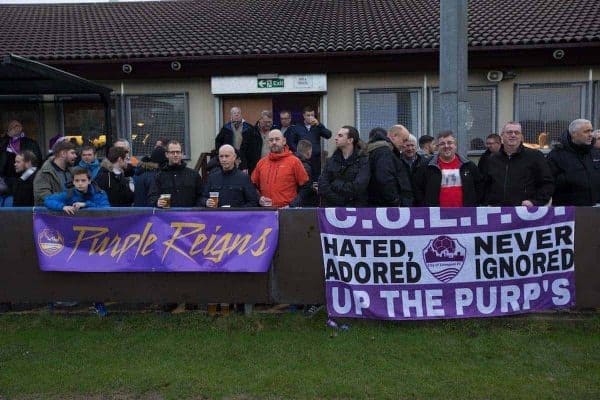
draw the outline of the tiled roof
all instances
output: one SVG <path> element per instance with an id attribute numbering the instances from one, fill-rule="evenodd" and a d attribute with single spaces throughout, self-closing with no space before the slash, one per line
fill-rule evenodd
<path id="1" fill-rule="evenodd" d="M 207 0 L 183 1 L 23 5 L 0 5 L 0 54 L 12 53 L 38 60 L 134 59 L 139 58 L 211 58 L 220 56 L 267 55 L 298 53 L 310 54 L 367 51 L 380 52 L 431 51 L 439 46 L 439 0 Z M 469 41 L 471 48 L 518 46 L 523 47 L 569 43 L 583 45 L 600 43 L 600 0 L 469 0 Z"/>

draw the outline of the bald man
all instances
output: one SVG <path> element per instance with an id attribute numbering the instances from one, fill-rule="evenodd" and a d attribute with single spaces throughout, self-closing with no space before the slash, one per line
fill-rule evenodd
<path id="1" fill-rule="evenodd" d="M 218 152 L 218 156 L 220 168 L 215 168 L 208 178 L 208 182 L 204 187 L 203 195 L 201 200 L 202 204 L 209 208 L 226 207 L 258 207 L 259 203 L 258 193 L 256 189 L 252 184 L 248 176 L 237 168 L 237 156 L 235 148 L 227 144 L 220 147 Z M 216 196 L 213 196 L 218 192 L 218 200 L 215 200 Z"/>
<path id="2" fill-rule="evenodd" d="M 298 188 L 306 184 L 309 179 L 308 175 L 301 162 L 289 149 L 286 143 L 286 139 L 279 129 L 269 131 L 268 140 L 270 153 L 259 161 L 251 177 L 252 181 L 258 189 L 261 196 L 259 200 L 260 205 L 266 207 L 287 207 L 293 202 L 298 195 Z"/>
<path id="3" fill-rule="evenodd" d="M 411 134 L 405 126 L 398 124 L 393 126 L 388 129 L 387 136 L 394 146 L 397 151 L 401 153 L 403 148 L 404 142 L 408 139 Z"/>

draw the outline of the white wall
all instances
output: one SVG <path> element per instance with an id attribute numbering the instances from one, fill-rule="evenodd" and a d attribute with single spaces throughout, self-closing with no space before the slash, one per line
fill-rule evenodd
<path id="1" fill-rule="evenodd" d="M 218 129 L 215 125 L 215 99 L 210 90 L 210 79 L 198 79 L 183 80 L 155 80 L 125 81 L 123 84 L 124 94 L 188 93 L 189 107 L 190 138 L 193 162 L 203 152 L 210 151 L 214 144 L 214 138 Z M 364 74 L 328 74 L 327 93 L 328 127 L 334 132 L 345 124 L 355 125 L 355 89 L 424 87 L 425 81 L 428 89 L 439 85 L 437 74 L 426 73 L 366 73 Z M 521 83 L 579 82 L 588 80 L 590 68 L 586 67 L 576 68 L 555 68 L 513 69 L 517 75 L 515 79 L 502 81 L 498 85 L 497 111 L 498 131 L 505 121 L 513 120 L 514 84 Z M 485 78 L 487 70 L 474 70 L 469 73 L 469 85 L 491 85 Z M 57 118 L 48 111 L 45 115 L 46 129 L 55 128 Z M 121 93 L 121 81 L 100 81 L 100 83 L 113 88 L 116 93 Z M 596 66 L 592 68 L 594 80 L 600 79 L 600 67 Z M 330 142 L 327 147 L 332 148 L 334 143 Z M 428 118 L 425 112 L 422 118 Z"/>

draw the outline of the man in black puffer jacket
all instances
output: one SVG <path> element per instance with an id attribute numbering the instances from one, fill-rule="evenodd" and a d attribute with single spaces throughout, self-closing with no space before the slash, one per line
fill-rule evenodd
<path id="1" fill-rule="evenodd" d="M 411 181 L 407 167 L 400 160 L 396 158 L 392 150 L 393 146 L 389 141 L 387 137 L 387 132 L 382 128 L 374 128 L 369 134 L 369 142 L 367 146 L 370 168 L 370 179 L 368 187 L 369 201 L 369 206 L 384 207 L 411 206 L 413 202 L 413 197 Z"/>
<path id="2" fill-rule="evenodd" d="M 161 194 L 171 194 L 170 207 L 201 207 L 202 193 L 203 190 L 201 177 L 198 172 L 190 168 L 187 168 L 185 162 L 182 161 L 182 148 L 180 143 L 173 140 L 168 143 L 167 148 L 167 155 L 168 163 L 156 176 L 155 180 L 152 185 L 148 197 L 148 206 L 155 206 L 163 208 L 167 205 L 167 200 L 160 198 Z"/>
<path id="3" fill-rule="evenodd" d="M 219 150 L 219 156 L 220 168 L 215 168 L 208 177 L 208 181 L 204 188 L 201 204 L 211 208 L 228 206 L 229 207 L 259 207 L 259 198 L 257 190 L 251 182 L 249 176 L 241 171 L 236 166 L 237 156 L 234 147 L 230 145 L 223 145 Z M 218 205 L 210 197 L 211 192 L 219 192 Z"/>
<path id="4" fill-rule="evenodd" d="M 484 205 L 493 206 L 543 206 L 548 204 L 554 191 L 554 180 L 547 162 L 542 152 L 524 147 L 522 143 L 523 138 L 521 125 L 517 122 L 507 122 L 503 128 L 501 134 L 503 144 L 500 150 L 490 156 L 486 164 L 485 173 L 485 196 Z"/>
<path id="5" fill-rule="evenodd" d="M 321 205 L 325 207 L 344 206 L 351 206 L 365 207 L 369 204 L 367 191 L 370 175 L 368 155 L 363 150 L 358 131 L 353 127 L 344 125 L 335 136 L 336 150 L 328 160 L 318 182 L 318 193 L 321 198 Z"/>
<path id="6" fill-rule="evenodd" d="M 568 131 L 563 133 L 559 142 L 548 155 L 548 162 L 555 180 L 556 189 L 553 196 L 553 205 L 592 206 L 600 202 L 600 150 L 594 147 L 592 135 L 592 125 L 589 120 L 581 119 L 575 119 L 569 126 Z"/>

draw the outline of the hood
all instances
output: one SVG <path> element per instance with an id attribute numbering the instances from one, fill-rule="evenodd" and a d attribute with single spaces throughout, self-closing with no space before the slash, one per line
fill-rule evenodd
<path id="1" fill-rule="evenodd" d="M 136 171 L 136 175 L 140 175 L 145 172 L 149 171 L 158 170 L 159 168 L 159 164 L 149 161 L 143 161 L 139 163 Z"/>
<path id="2" fill-rule="evenodd" d="M 586 144 L 577 144 L 573 143 L 570 133 L 566 131 L 561 134 L 558 142 L 553 145 L 553 149 L 563 149 L 574 152 L 579 153 L 585 153 L 590 152 L 594 145 L 595 140 L 592 140 L 592 143 L 588 145 Z"/>
<path id="3" fill-rule="evenodd" d="M 278 161 L 282 159 L 293 155 L 289 149 L 287 145 L 286 145 L 281 153 L 275 153 L 271 152 L 268 154 L 269 160 L 274 161 Z"/>
<path id="4" fill-rule="evenodd" d="M 393 150 L 393 145 L 385 140 L 379 139 L 381 140 L 374 141 L 370 141 L 367 145 L 367 152 L 370 153 L 380 148 L 385 147 L 390 148 L 388 149 Z"/>
<path id="5" fill-rule="evenodd" d="M 100 167 L 104 168 L 110 171 L 114 170 L 113 169 L 113 164 L 106 158 L 104 158 L 100 164 Z"/>

